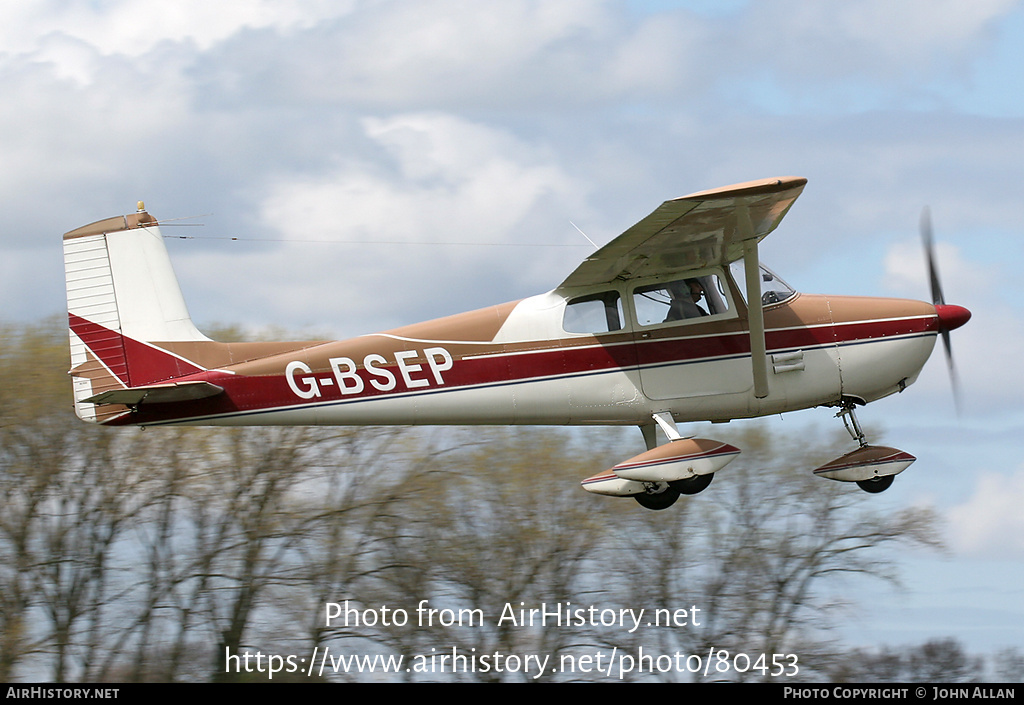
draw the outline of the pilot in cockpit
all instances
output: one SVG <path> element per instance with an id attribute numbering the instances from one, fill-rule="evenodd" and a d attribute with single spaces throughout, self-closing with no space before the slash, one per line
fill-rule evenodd
<path id="1" fill-rule="evenodd" d="M 668 283 L 667 288 L 672 298 L 669 311 L 663 322 L 667 322 L 700 317 L 709 315 L 706 311 L 697 305 L 704 293 L 703 287 L 699 280 L 694 278 Z"/>

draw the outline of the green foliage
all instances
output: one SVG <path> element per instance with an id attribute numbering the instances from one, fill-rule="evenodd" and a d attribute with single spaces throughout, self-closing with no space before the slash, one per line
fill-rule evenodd
<path id="1" fill-rule="evenodd" d="M 0 428 L 10 428 L 57 415 L 67 415 L 71 410 L 70 387 L 66 373 L 69 365 L 67 333 L 62 320 L 54 318 L 38 324 L 21 326 L 0 324 Z"/>

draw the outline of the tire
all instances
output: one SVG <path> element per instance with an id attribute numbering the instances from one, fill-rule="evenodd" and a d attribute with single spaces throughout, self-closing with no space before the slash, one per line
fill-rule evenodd
<path id="1" fill-rule="evenodd" d="M 697 494 L 707 488 L 713 480 L 714 473 L 694 476 L 683 480 L 677 480 L 669 482 L 670 487 L 678 491 L 680 494 L 691 495 Z"/>
<path id="2" fill-rule="evenodd" d="M 857 485 L 863 490 L 869 493 L 879 493 L 884 491 L 892 485 L 895 475 L 887 475 L 874 478 L 867 480 L 857 481 Z"/>
<path id="3" fill-rule="evenodd" d="M 654 494 L 642 493 L 633 496 L 639 504 L 644 507 L 651 510 L 660 510 L 665 509 L 673 505 L 680 496 L 680 492 L 670 486 L 660 493 Z"/>

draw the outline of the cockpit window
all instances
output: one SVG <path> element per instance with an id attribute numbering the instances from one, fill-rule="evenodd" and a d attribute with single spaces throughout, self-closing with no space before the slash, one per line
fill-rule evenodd
<path id="1" fill-rule="evenodd" d="M 639 287 L 633 291 L 633 300 L 639 326 L 644 326 L 717 316 L 727 314 L 730 310 L 729 302 L 720 278 L 717 274 L 705 275 Z"/>
<path id="2" fill-rule="evenodd" d="M 766 306 L 785 301 L 795 295 L 796 291 L 762 263 L 760 267 L 762 305 Z M 745 281 L 745 269 L 744 260 L 740 259 L 730 264 L 730 270 L 740 290 L 745 297 L 746 288 Z"/>
<path id="3" fill-rule="evenodd" d="M 566 306 L 563 322 L 563 328 L 566 332 L 590 334 L 604 333 L 617 331 L 622 329 L 624 319 L 621 300 L 617 291 L 608 291 L 576 298 L 570 301 Z"/>

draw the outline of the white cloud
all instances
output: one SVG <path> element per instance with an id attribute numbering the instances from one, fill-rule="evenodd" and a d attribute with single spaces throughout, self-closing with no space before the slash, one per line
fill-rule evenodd
<path id="1" fill-rule="evenodd" d="M 1010 476 L 991 473 L 984 473 L 978 481 L 974 495 L 965 502 L 949 511 L 949 535 L 951 546 L 960 553 L 983 557 L 1011 557 L 1024 558 L 1024 514 L 1020 509 L 1024 504 L 1024 469 L 1019 469 Z"/>
<path id="2" fill-rule="evenodd" d="M 360 163 L 349 164 L 330 174 L 284 180 L 273 188 L 264 207 L 264 219 L 288 238 L 308 238 L 311 232 L 333 232 L 340 239 L 381 238 L 412 241 L 435 240 L 470 240 L 490 242 L 506 240 L 512 229 L 546 195 L 578 199 L 579 189 L 551 160 L 550 155 L 501 131 L 443 114 L 416 114 L 385 118 L 369 118 L 364 121 L 366 135 L 383 148 L 394 169 Z"/>
<path id="3" fill-rule="evenodd" d="M 136 57 L 146 53 L 162 41 L 191 42 L 202 50 L 244 28 L 276 27 L 282 29 L 309 27 L 326 18 L 341 16 L 353 10 L 356 0 L 291 0 L 285 3 L 274 0 L 221 0 L 217 2 L 202 0 L 181 0 L 171 3 L 152 0 L 37 0 L 33 2 L 4 3 L 0 8 L 0 35 L 5 51 L 16 53 L 32 52 L 50 36 L 59 35 L 75 38 L 94 47 L 103 54 L 121 54 Z"/>
<path id="4" fill-rule="evenodd" d="M 743 25 L 744 39 L 754 41 L 759 48 L 773 51 L 765 54 L 767 63 L 791 75 L 825 77 L 887 74 L 890 80 L 901 75 L 916 75 L 937 65 L 945 67 L 962 53 L 976 50 L 980 42 L 989 37 L 993 24 L 1017 6 L 1016 0 L 981 0 L 967 4 L 956 0 L 906 0 L 902 2 L 871 0 L 853 3 L 836 0 L 813 2 L 787 0 L 783 2 L 754 4 Z M 774 27 L 774 32 L 763 32 L 765 26 Z"/>
<path id="5" fill-rule="evenodd" d="M 600 105 L 617 98 L 677 98 L 687 76 L 704 73 L 702 25 L 670 16 L 639 20 L 617 10 L 618 4 L 595 0 L 563 0 L 556 3 L 528 0 L 482 3 L 463 0 L 424 0 L 414 3 L 385 1 L 359 4 L 356 10 L 342 19 L 281 39 L 276 52 L 267 52 L 265 33 L 251 33 L 237 38 L 204 73 L 218 92 L 243 97 L 258 91 L 268 92 L 276 100 L 370 106 L 376 109 L 407 110 L 526 106 L 535 111 L 582 105 Z"/>
<path id="6" fill-rule="evenodd" d="M 9 217 L 20 217 L 21 209 L 52 212 L 52 208 L 101 185 L 110 195 L 113 185 L 130 181 L 137 187 L 152 177 L 153 169 L 167 149 L 177 154 L 182 136 L 191 134 L 192 116 L 188 89 L 172 56 L 163 61 L 133 62 L 101 57 L 87 45 L 68 39 L 52 42 L 61 45 L 60 51 L 75 58 L 76 63 L 102 77 L 97 83 L 85 87 L 73 76 L 57 76 L 48 65 L 27 61 L 9 62 L 0 73 L 0 91 L 11 98 L 0 103 L 0 156 L 0 190 L 4 195 Z"/>
<path id="7" fill-rule="evenodd" d="M 36 236 L 22 224 L 36 222 L 55 192 L 62 212 L 50 207 L 42 217 L 54 233 L 109 214 L 104 200 L 118 210 L 142 197 L 163 217 L 215 210 L 236 225 L 276 228 L 298 239 L 297 221 L 330 226 L 329 235 L 357 238 L 386 232 L 410 239 L 518 238 L 536 240 L 577 222 L 597 241 L 607 241 L 665 198 L 717 184 L 788 172 L 812 176 L 812 187 L 769 245 L 796 243 L 793 258 L 777 258 L 780 268 L 822 249 L 820 227 L 802 239 L 796 226 L 803 213 L 821 212 L 848 241 L 906 211 L 894 187 L 880 200 L 866 185 L 912 183 L 916 171 L 951 190 L 949 171 L 974 175 L 954 193 L 979 217 L 1008 222 L 1020 213 L 1019 199 L 995 196 L 990 183 L 1018 183 L 1019 129 L 928 117 L 928 125 L 896 128 L 899 116 L 854 117 L 826 124 L 809 115 L 791 121 L 737 114 L 719 92 L 730 72 L 756 73 L 784 49 L 791 22 L 808 33 L 814 20 L 764 14 L 757 4 L 727 17 L 697 17 L 682 10 L 630 16 L 619 3 L 602 0 L 475 2 L 444 0 L 282 4 L 266 2 L 197 6 L 190 0 L 172 9 L 146 2 L 15 3 L 3 9 L 8 53 L 0 56 L 0 88 L 9 98 L 0 109 L 2 187 L 18 239 Z M 520 281 L 516 296 L 553 285 L 587 252 L 533 254 L 525 259 L 503 251 L 496 281 Z M 489 268 L 493 251 L 415 256 L 423 262 Z M 977 37 L 1003 6 L 982 4 L 988 13 L 964 20 Z M 863 17 L 887 10 L 874 3 L 848 27 L 836 27 L 839 36 L 855 36 Z M 821 195 L 824 175 L 845 190 L 833 203 Z M 769 53 L 755 38 L 763 36 L 778 45 Z"/>
<path id="8" fill-rule="evenodd" d="M 422 113 L 364 120 L 364 136 L 383 153 L 374 161 L 350 160 L 320 174 L 280 174 L 267 189 L 260 216 L 271 233 L 297 244 L 244 268 L 263 285 L 259 294 L 267 300 L 254 308 L 264 316 L 289 316 L 266 322 L 316 324 L 315 318 L 342 322 L 347 333 L 366 332 L 500 302 L 555 287 L 587 250 L 475 246 L 500 243 L 576 244 L 581 240 L 568 224 L 569 215 L 585 214 L 586 185 L 568 176 L 544 146 L 523 141 L 502 130 L 439 113 Z M 561 236 L 552 238 L 551 229 L 536 231 L 532 225 L 556 219 L 564 225 Z M 307 240 L 356 241 L 370 246 L 301 244 Z"/>
<path id="9" fill-rule="evenodd" d="M 995 269 L 992 265 L 984 266 L 965 258 L 957 245 L 945 242 L 937 242 L 934 247 L 936 266 L 947 303 L 984 303 L 994 293 Z M 901 241 L 890 246 L 884 259 L 885 273 L 884 284 L 889 291 L 908 297 L 923 298 L 931 291 L 924 254 L 923 244 L 919 241 Z"/>

